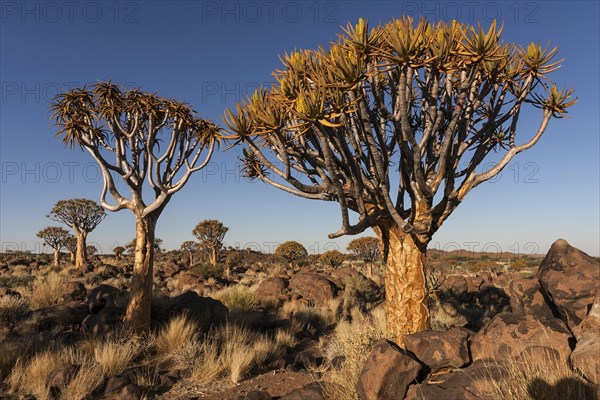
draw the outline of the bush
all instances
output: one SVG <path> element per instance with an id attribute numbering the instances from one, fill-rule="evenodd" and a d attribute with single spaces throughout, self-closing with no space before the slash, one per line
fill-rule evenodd
<path id="1" fill-rule="evenodd" d="M 283 258 L 287 260 L 291 267 L 297 264 L 300 260 L 305 259 L 308 255 L 306 248 L 301 244 L 297 242 L 293 241 L 287 241 L 278 246 L 275 251 L 276 255 Z"/>
<path id="2" fill-rule="evenodd" d="M 28 286 L 31 282 L 35 280 L 35 277 L 30 275 L 24 275 L 22 276 L 0 276 L 0 287 L 15 288 L 20 287 L 24 287 Z"/>
<path id="3" fill-rule="evenodd" d="M 206 263 L 200 263 L 191 268 L 190 271 L 193 274 L 205 279 L 212 278 L 216 279 L 223 277 L 224 269 L 222 265 L 218 264 L 216 266 Z"/>
<path id="4" fill-rule="evenodd" d="M 336 250 L 331 250 L 322 254 L 319 258 L 320 263 L 333 268 L 337 268 L 343 263 L 345 259 L 345 255 L 340 252 Z"/>
<path id="5" fill-rule="evenodd" d="M 247 312 L 252 311 L 256 308 L 256 303 L 253 294 L 246 288 L 233 286 L 224 289 L 214 294 L 214 298 L 220 301 L 228 308 L 230 312 L 237 311 Z"/>

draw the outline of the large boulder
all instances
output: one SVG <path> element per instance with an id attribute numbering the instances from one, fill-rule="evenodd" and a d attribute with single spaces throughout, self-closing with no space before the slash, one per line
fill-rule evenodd
<path id="1" fill-rule="evenodd" d="M 441 375 L 437 375 L 424 382 L 410 386 L 404 400 L 498 400 L 498 395 L 495 388 L 502 380 L 502 372 L 505 367 L 497 361 L 488 362 L 478 361 L 468 367 L 448 374 Z"/>
<path id="2" fill-rule="evenodd" d="M 541 285 L 561 318 L 576 336 L 576 328 L 586 316 L 600 288 L 600 263 L 589 255 L 571 246 L 564 240 L 557 240 L 551 247 L 541 264 L 538 274 Z"/>
<path id="3" fill-rule="evenodd" d="M 287 280 L 280 277 L 270 277 L 261 282 L 258 286 L 254 293 L 255 301 L 260 305 L 265 305 L 271 302 L 280 300 L 287 290 L 288 284 Z"/>
<path id="4" fill-rule="evenodd" d="M 432 373 L 448 367 L 459 368 L 471 362 L 470 359 L 468 345 L 468 335 L 465 330 L 457 329 L 453 329 L 448 331 L 424 331 L 412 334 L 404 335 L 403 339 L 406 350 L 410 351 L 419 360 L 424 364 L 428 366 Z"/>
<path id="5" fill-rule="evenodd" d="M 60 298 L 60 302 L 65 303 L 76 301 L 86 301 L 87 297 L 87 291 L 83 283 L 76 281 L 70 281 L 65 284 L 64 291 Z"/>
<path id="6" fill-rule="evenodd" d="M 338 288 L 330 281 L 326 278 L 314 272 L 301 272 L 292 276 L 289 282 L 289 286 L 292 292 L 299 295 L 311 303 L 316 306 L 321 306 L 327 304 L 327 302 L 336 296 Z"/>
<path id="7" fill-rule="evenodd" d="M 546 318 L 552 318 L 553 316 L 552 312 L 541 291 L 541 286 L 539 282 L 536 278 L 532 277 L 533 278 L 521 278 L 513 280 L 508 286 L 507 293 L 510 300 L 511 309 L 514 313 L 525 314 L 529 314 L 538 316 L 542 316 Z"/>
<path id="8" fill-rule="evenodd" d="M 104 308 L 107 307 L 114 307 L 118 305 L 119 301 L 123 294 L 119 289 L 109 285 L 103 284 L 96 287 L 89 292 L 87 300 L 89 308 L 89 312 L 92 314 L 96 314 Z"/>
<path id="9" fill-rule="evenodd" d="M 125 309 L 110 305 L 103 308 L 95 314 L 91 314 L 86 317 L 82 324 L 82 329 L 84 333 L 98 337 L 102 337 L 119 331 L 122 326 L 122 321 L 124 314 L 124 310 Z"/>
<path id="10" fill-rule="evenodd" d="M 576 347 L 570 357 L 571 366 L 578 371 L 594 384 L 600 385 L 600 295 L 597 295 L 590 312 L 576 330 L 578 334 Z"/>
<path id="11" fill-rule="evenodd" d="M 327 400 L 323 392 L 323 385 L 319 382 L 313 382 L 300 388 L 294 390 L 280 397 L 279 400 Z"/>
<path id="12" fill-rule="evenodd" d="M 228 316 L 228 311 L 227 307 L 217 300 L 207 297 L 200 297 L 196 292 L 188 291 L 178 296 L 161 300 L 160 304 L 153 304 L 152 313 L 152 319 L 165 323 L 175 316 L 185 314 L 196 322 L 197 322 L 202 332 L 207 333 L 212 326 L 220 325 L 226 321 Z"/>
<path id="13" fill-rule="evenodd" d="M 556 318 L 541 318 L 528 314 L 519 314 L 508 312 L 503 312 L 495 316 L 492 321 L 474 336 L 471 346 L 471 352 L 473 360 L 484 359 L 506 359 L 512 361 L 523 361 L 530 359 L 537 363 L 546 363 L 552 359 L 557 360 L 561 363 L 565 363 L 568 359 L 574 339 L 560 319 Z"/>
<path id="14" fill-rule="evenodd" d="M 357 389 L 360 396 L 361 400 L 392 400 L 403 399 L 409 386 L 419 375 L 422 369 L 422 365 L 394 343 L 384 339 L 380 339 L 374 346 L 369 355 L 358 380 Z"/>
<path id="15" fill-rule="evenodd" d="M 38 331 L 53 331 L 57 332 L 78 330 L 81 326 L 84 320 L 88 315 L 88 307 L 86 303 L 72 302 L 55 305 L 44 309 L 35 311 L 33 314 L 34 318 L 38 320 L 36 327 Z"/>

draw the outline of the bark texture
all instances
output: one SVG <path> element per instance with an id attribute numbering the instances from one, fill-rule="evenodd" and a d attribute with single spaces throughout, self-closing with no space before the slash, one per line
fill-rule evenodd
<path id="1" fill-rule="evenodd" d="M 81 270 L 85 269 L 87 262 L 86 238 L 87 234 L 84 232 L 77 232 L 77 240 L 76 257 L 75 264 L 76 268 Z"/>
<path id="2" fill-rule="evenodd" d="M 377 227 L 375 230 L 381 240 L 386 258 L 386 274 L 385 278 L 386 300 L 385 312 L 386 316 L 386 327 L 388 336 L 401 345 L 403 335 L 422 331 L 430 328 L 430 321 L 426 289 L 426 284 L 424 264 L 426 252 L 424 246 L 419 246 L 411 235 L 403 232 L 398 226 L 391 226 Z"/>
<path id="3" fill-rule="evenodd" d="M 151 217 L 137 218 L 136 225 L 136 240 L 134 266 L 131 286 L 130 291 L 130 297 L 125 317 L 125 322 L 133 333 L 141 333 L 149 328 L 150 323 L 153 276 L 154 243 L 155 233 L 156 219 Z"/>

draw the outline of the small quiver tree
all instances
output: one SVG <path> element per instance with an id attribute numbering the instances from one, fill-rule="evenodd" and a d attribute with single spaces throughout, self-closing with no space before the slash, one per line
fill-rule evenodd
<path id="1" fill-rule="evenodd" d="M 60 260 L 60 253 L 61 249 L 65 246 L 65 242 L 72 236 L 68 231 L 61 227 L 47 227 L 37 233 L 37 237 L 43 239 L 44 243 L 53 249 L 53 265 L 59 266 Z"/>

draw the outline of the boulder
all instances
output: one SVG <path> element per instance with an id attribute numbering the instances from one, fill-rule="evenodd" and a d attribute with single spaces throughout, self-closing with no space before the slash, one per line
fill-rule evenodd
<path id="1" fill-rule="evenodd" d="M 323 392 L 323 385 L 319 382 L 313 382 L 300 388 L 294 390 L 280 397 L 279 400 L 327 400 Z"/>
<path id="2" fill-rule="evenodd" d="M 104 308 L 107 307 L 113 307 L 117 306 L 118 301 L 123 294 L 119 289 L 109 285 L 103 284 L 92 289 L 88 296 L 87 300 L 89 308 L 89 312 L 92 314 L 96 314 Z"/>
<path id="3" fill-rule="evenodd" d="M 100 310 L 98 313 L 89 315 L 86 317 L 82 324 L 82 332 L 95 336 L 104 336 L 120 329 L 122 325 L 122 318 L 124 314 L 124 309 L 114 306 L 107 306 Z"/>
<path id="4" fill-rule="evenodd" d="M 160 306 L 153 307 L 152 312 L 152 318 L 158 321 L 165 323 L 175 316 L 185 313 L 189 317 L 198 323 L 202 333 L 207 333 L 212 326 L 220 325 L 226 321 L 228 316 L 228 309 L 221 302 L 209 297 L 201 297 L 196 293 L 192 291 L 188 291 L 178 296 L 162 300 Z"/>
<path id="5" fill-rule="evenodd" d="M 437 375 L 424 382 L 410 386 L 404 400 L 483 400 L 497 400 L 498 396 L 495 389 L 496 382 L 502 382 L 502 375 L 503 367 L 496 361 L 489 362 L 477 361 L 470 366 L 461 370 L 442 375 Z"/>
<path id="6" fill-rule="evenodd" d="M 165 277 L 172 277 L 180 271 L 185 268 L 184 265 L 180 264 L 177 260 L 173 259 L 169 259 L 162 263 L 159 263 L 157 267 L 157 272 L 161 274 Z"/>
<path id="7" fill-rule="evenodd" d="M 392 342 L 385 339 L 380 339 L 375 345 L 368 356 L 367 360 L 359 377 L 357 385 L 357 390 L 360 396 L 361 400 L 392 400 L 403 399 L 409 386 L 419 375 L 422 369 L 422 365 L 402 349 Z"/>
<path id="8" fill-rule="evenodd" d="M 245 397 L 243 397 L 243 400 L 272 400 L 272 398 L 269 394 L 268 392 L 264 391 L 260 390 L 262 391 L 252 391 L 248 393 L 247 393 Z"/>
<path id="9" fill-rule="evenodd" d="M 441 287 L 449 291 L 457 297 L 462 296 L 467 293 L 468 289 L 468 284 L 464 276 L 457 275 L 451 275 L 446 277 Z"/>
<path id="10" fill-rule="evenodd" d="M 35 311 L 34 315 L 39 318 L 36 327 L 38 331 L 54 331 L 56 332 L 74 330 L 78 330 L 81 326 L 84 320 L 88 315 L 88 307 L 86 303 L 74 302 L 70 302 L 68 303 L 55 305 L 41 310 Z"/>
<path id="11" fill-rule="evenodd" d="M 376 286 L 374 282 L 366 277 L 361 273 L 355 269 L 349 266 L 336 268 L 331 272 L 331 276 L 332 280 L 339 288 L 344 289 L 347 281 L 352 280 L 364 280 L 371 283 Z"/>
<path id="12" fill-rule="evenodd" d="M 322 306 L 327 304 L 329 300 L 333 299 L 337 293 L 337 287 L 330 281 L 326 278 L 314 272 L 301 272 L 292 276 L 289 282 L 289 286 L 292 292 L 297 294 L 315 306 Z"/>
<path id="13" fill-rule="evenodd" d="M 190 273 L 185 272 L 181 273 L 177 276 L 177 286 L 178 290 L 182 290 L 187 289 L 191 287 L 197 286 L 202 280 L 202 279 L 195 275 Z"/>
<path id="14" fill-rule="evenodd" d="M 278 300 L 284 295 L 287 290 L 288 285 L 288 281 L 282 278 L 278 277 L 270 277 L 261 282 L 254 293 L 255 300 L 259 305 L 263 305 L 274 300 Z"/>
<path id="15" fill-rule="evenodd" d="M 87 291 L 83 283 L 76 281 L 70 281 L 65 284 L 64 292 L 61 297 L 60 302 L 65 303 L 71 302 L 73 301 L 77 301 L 81 302 L 86 301 L 87 297 Z"/>
<path id="16" fill-rule="evenodd" d="M 575 334 L 576 328 L 586 316 L 600 288 L 600 263 L 589 255 L 571 246 L 564 240 L 557 240 L 551 247 L 541 264 L 538 272 L 539 280 L 543 289 L 561 318 Z"/>
<path id="17" fill-rule="evenodd" d="M 538 363 L 545 363 L 552 359 L 557 360 L 561 363 L 566 362 L 571 352 L 571 345 L 574 339 L 562 321 L 557 318 L 541 318 L 528 314 L 519 314 L 508 312 L 503 312 L 496 315 L 491 322 L 476 334 L 471 345 L 471 352 L 473 360 L 492 359 L 507 359 L 511 361 L 518 361 L 528 359 Z"/>
<path id="18" fill-rule="evenodd" d="M 412 334 L 404 335 L 403 340 L 406 349 L 416 356 L 419 361 L 428 366 L 432 373 L 448 367 L 459 368 L 471 362 L 470 359 L 468 345 L 468 334 L 465 330 L 455 329 L 447 331 L 424 331 Z"/>
<path id="19" fill-rule="evenodd" d="M 571 366 L 578 371 L 591 382 L 596 385 L 600 385 L 600 295 L 597 295 L 590 312 L 576 330 L 578 334 L 576 347 L 570 357 Z"/>
<path id="20" fill-rule="evenodd" d="M 547 318 L 552 318 L 553 316 L 552 312 L 541 291 L 541 286 L 539 282 L 536 278 L 532 277 L 533 278 L 521 278 L 513 280 L 508 286 L 507 292 L 510 302 L 511 308 L 514 313 L 535 315 Z"/>

